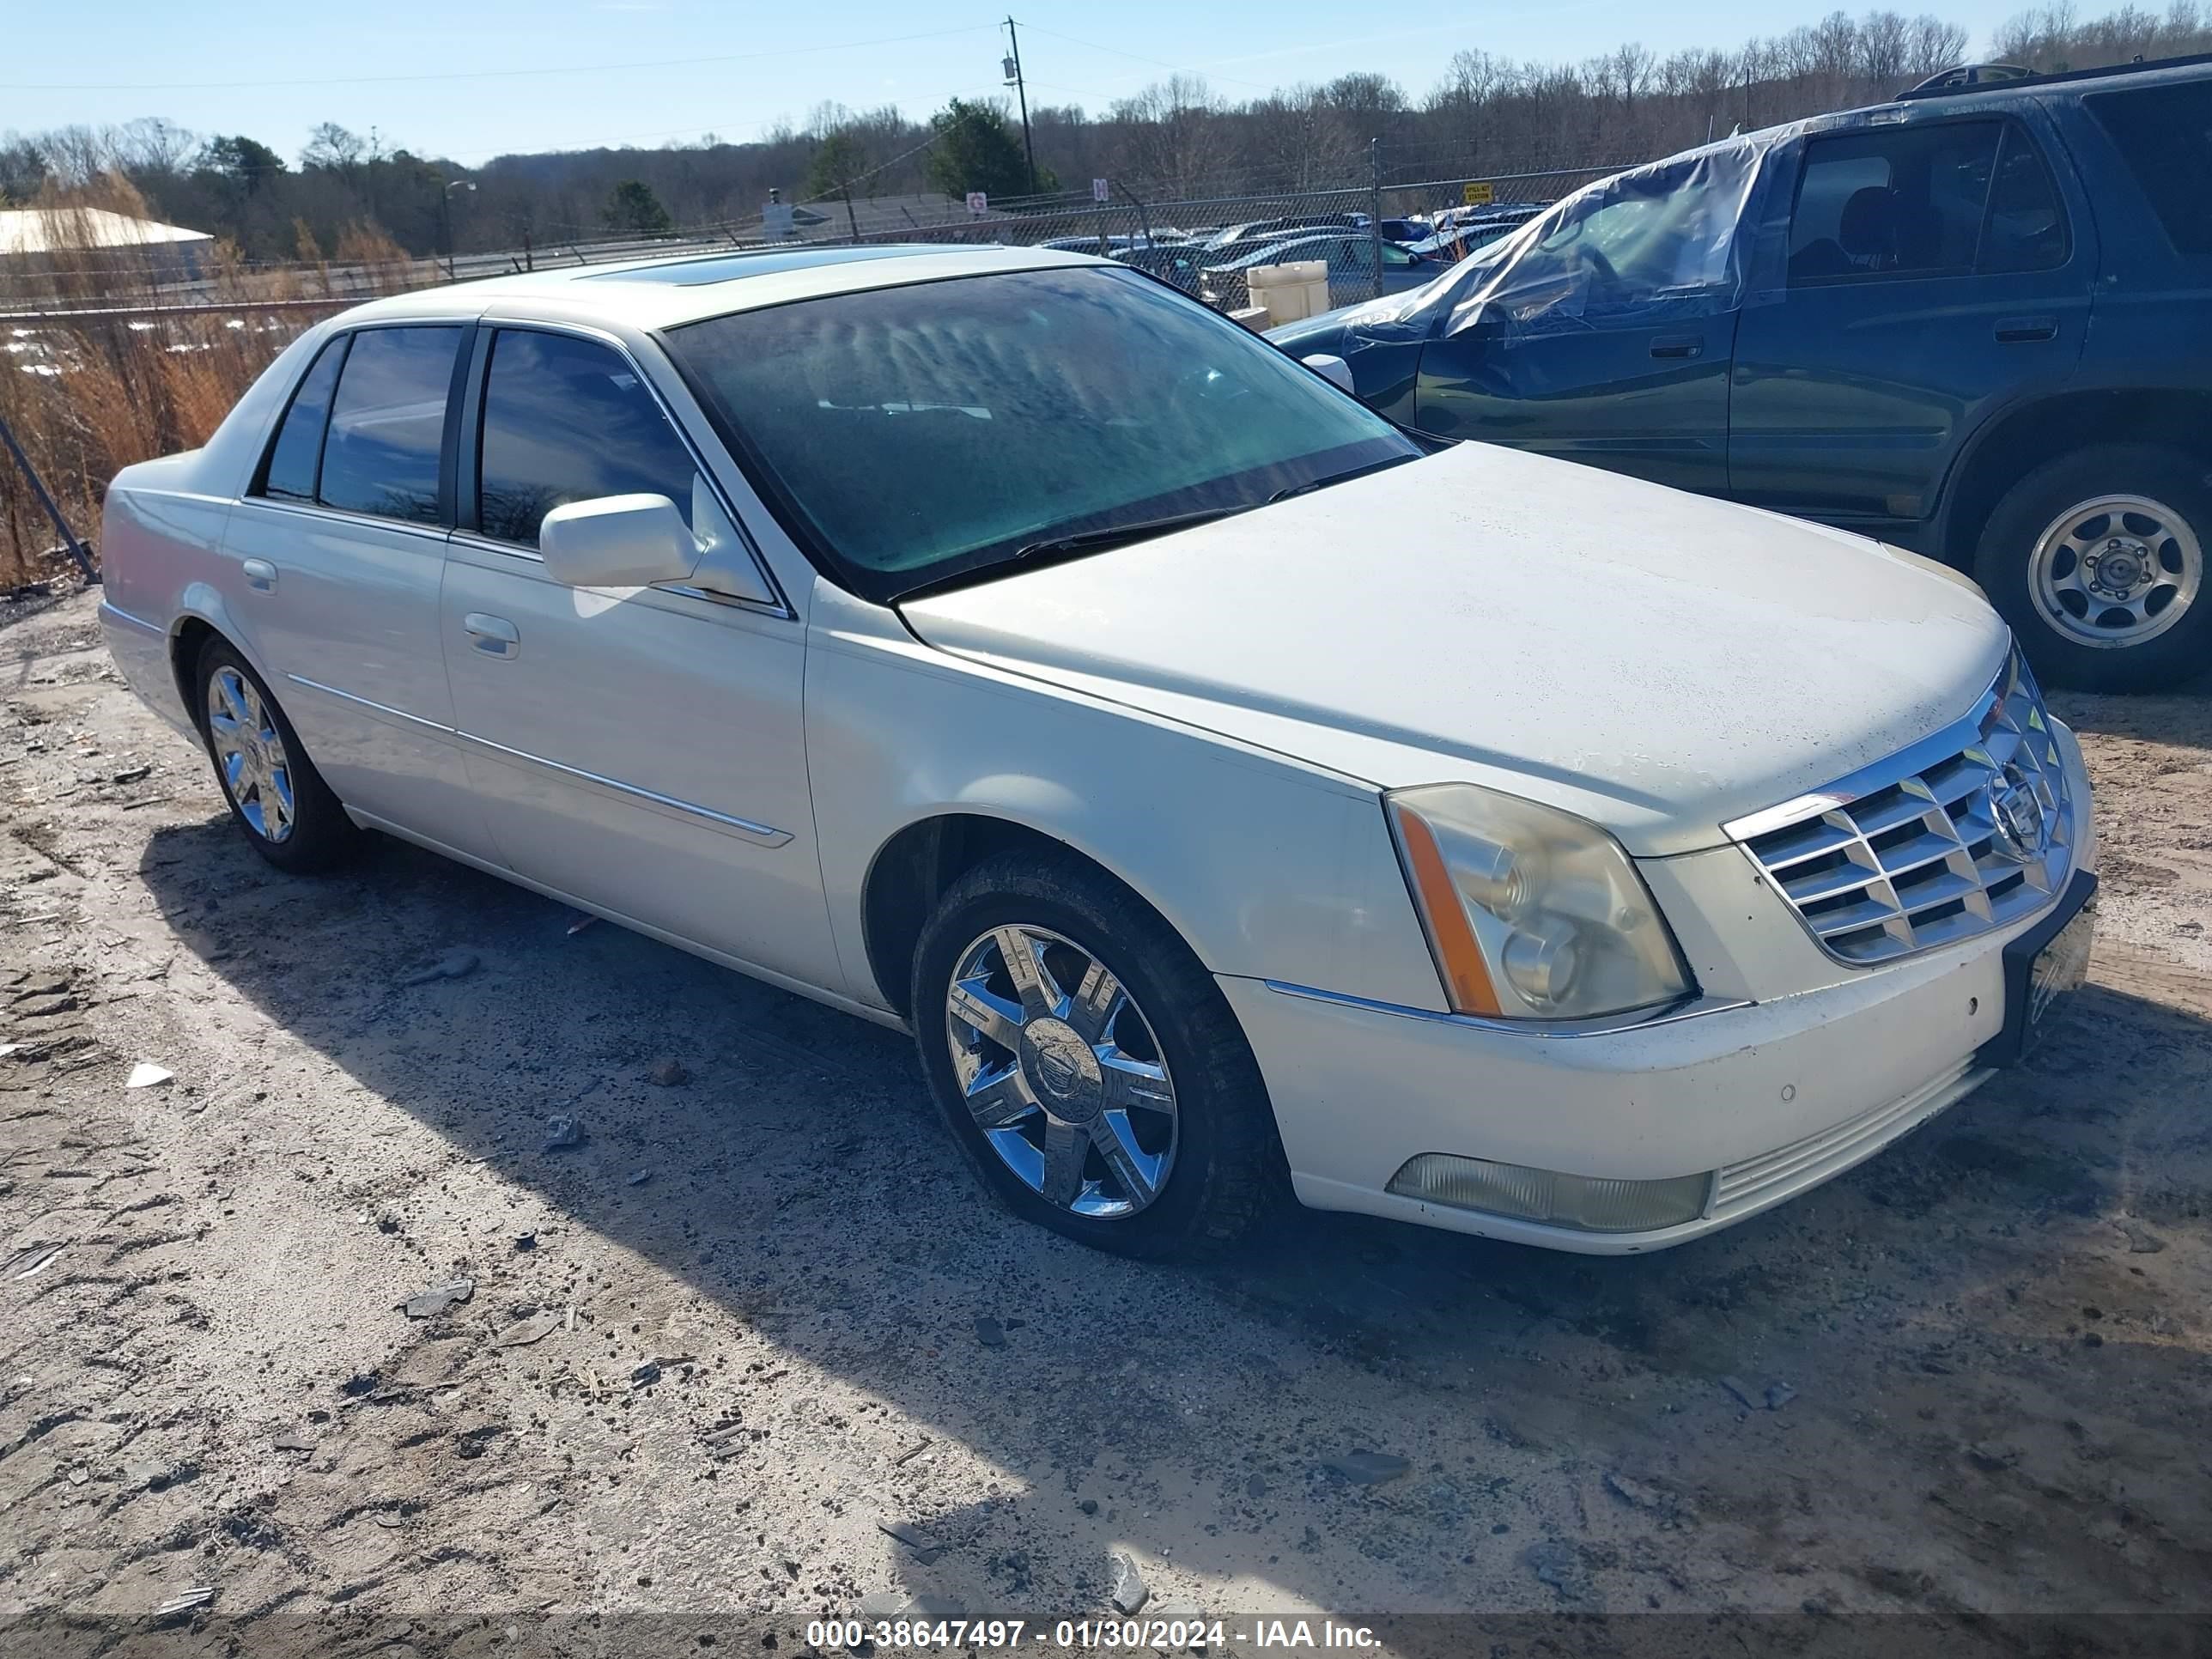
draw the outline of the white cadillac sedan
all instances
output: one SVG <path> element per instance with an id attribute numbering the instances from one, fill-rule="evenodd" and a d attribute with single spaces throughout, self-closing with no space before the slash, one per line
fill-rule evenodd
<path id="1" fill-rule="evenodd" d="M 380 830 L 915 1037 L 931 1090 L 985 1185 L 1018 1213 L 1097 1247 L 1153 1256 L 1235 1236 L 1283 1197 L 1575 1251 L 1643 1251 L 1735 1223 L 1874 1154 L 2015 1059 L 2087 960 L 2094 846 L 2082 759 L 1975 588 L 1923 559 L 1847 536 L 1541 458 L 1413 438 L 1247 331 L 1137 271 L 1054 252 L 881 247 L 769 252 L 507 278 L 372 302 L 313 329 L 278 359 L 202 450 L 127 468 L 106 499 L 103 623 L 115 660 L 142 697 L 205 750 L 245 836 L 283 870 L 325 869 Z"/>

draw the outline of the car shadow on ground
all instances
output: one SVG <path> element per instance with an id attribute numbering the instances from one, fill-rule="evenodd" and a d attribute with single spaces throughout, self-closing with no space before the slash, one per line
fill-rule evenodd
<path id="1" fill-rule="evenodd" d="M 2118 1433 L 2139 1406 L 2174 1438 L 2126 1449 L 2124 1464 L 2172 1458 L 2209 1428 L 2191 1354 L 2130 1318 L 2128 1243 L 2081 1268 L 2081 1237 L 2124 1210 L 2149 1228 L 2193 1227 L 2212 1180 L 2212 1152 L 2192 1108 L 2212 1084 L 2212 1028 L 2172 1006 L 2100 984 L 2085 992 L 2037 1059 L 1831 1187 L 1721 1236 L 1650 1258 L 1582 1259 L 1351 1217 L 1295 1212 L 1256 1245 L 1203 1267 L 1134 1267 L 1009 1220 L 982 1199 L 927 1100 L 908 1040 L 602 923 L 571 934 L 563 907 L 410 848 L 380 840 L 360 870 L 314 882 L 270 872 L 221 817 L 156 831 L 140 864 L 146 886 L 187 949 L 300 1042 L 588 1232 L 652 1262 L 777 1344 L 1006 1471 L 1007 1493 L 909 1518 L 942 1539 L 1119 1535 L 1190 1568 L 1332 1607 L 1389 1587 L 1393 1606 L 1572 1605 L 1621 1559 L 1580 1506 L 1610 1472 L 1640 1471 L 1627 1522 L 1724 1529 L 1733 1569 L 1790 1571 L 1792 1518 L 1854 1504 L 1895 1532 L 1898 1559 L 1937 1565 L 1959 1541 L 1926 1513 L 1930 1482 L 1984 1480 L 1955 1451 L 2004 1424 L 2081 1422 L 2082 1283 L 2106 1306 L 2095 1389 Z M 1042 1562 L 1000 1547 L 951 1583 L 969 1601 L 1066 1607 L 1073 1590 L 1103 1598 L 1105 1551 L 1083 1583 L 1038 1583 Z M 2145 1546 L 2133 1559 L 2089 1567 L 2100 1599 L 2127 1599 L 2180 1559 Z M 1364 1489 L 1328 1466 L 1355 1449 L 1407 1457 L 1408 1478 Z M 482 961 L 465 978 L 406 986 L 410 970 L 459 950 Z M 572 1152 L 542 1150 L 545 1119 L 579 1114 L 591 1138 Z M 1669 1604 L 1718 1593 L 1683 1565 Z M 655 1086 L 647 1073 L 672 1058 L 693 1074 L 682 1087 Z M 1549 1572 L 1528 1549 L 1562 1534 L 1572 1547 Z M 1796 1391 L 1787 1409 L 1759 1409 L 1771 1382 Z M 1347 1584 L 1345 1550 L 1376 1576 Z M 2203 1514 L 2166 1518 L 2171 1542 Z"/>

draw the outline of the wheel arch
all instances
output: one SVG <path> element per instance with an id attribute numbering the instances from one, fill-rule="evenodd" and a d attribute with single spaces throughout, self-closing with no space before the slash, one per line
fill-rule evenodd
<path id="1" fill-rule="evenodd" d="M 2212 432 L 2212 392 L 2184 388 L 2102 389 L 2057 391 L 2007 410 L 1982 426 L 1960 457 L 1944 492 L 1939 532 L 1930 552 L 1957 568 L 1971 569 L 1984 526 L 2008 489 L 2038 468 L 2069 452 L 2110 444 L 2152 444 L 2195 459 L 2212 471 L 2212 445 L 2186 434 Z"/>
<path id="2" fill-rule="evenodd" d="M 1146 905 L 1196 952 L 1198 946 L 1168 909 L 1089 851 L 1059 836 L 1000 811 L 963 805 L 936 811 L 905 823 L 878 848 L 863 880 L 861 900 L 862 933 L 869 971 L 885 1005 L 908 1019 L 911 963 L 924 927 L 945 892 L 967 872 L 990 857 L 1006 852 L 1028 852 L 1073 860 L 1117 886 Z"/>

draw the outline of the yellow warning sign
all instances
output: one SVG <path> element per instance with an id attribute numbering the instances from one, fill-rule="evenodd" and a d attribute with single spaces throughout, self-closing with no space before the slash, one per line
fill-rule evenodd
<path id="1" fill-rule="evenodd" d="M 1468 206 L 1487 206 L 1494 204 L 1494 185 L 1489 181 L 1480 181 L 1464 184 L 1462 192 L 1463 204 Z"/>

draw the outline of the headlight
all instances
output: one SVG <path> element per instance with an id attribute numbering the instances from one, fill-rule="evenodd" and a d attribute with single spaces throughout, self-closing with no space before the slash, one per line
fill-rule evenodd
<path id="1" fill-rule="evenodd" d="M 1458 1012 L 1506 1018 L 1567 1019 L 1610 1015 L 1676 1000 L 1690 993 L 1692 982 L 1657 908 L 1623 848 L 1603 830 L 1570 814 L 1469 784 L 1448 784 L 1392 792 L 1384 799 L 1412 891 L 1452 1006 Z"/>

